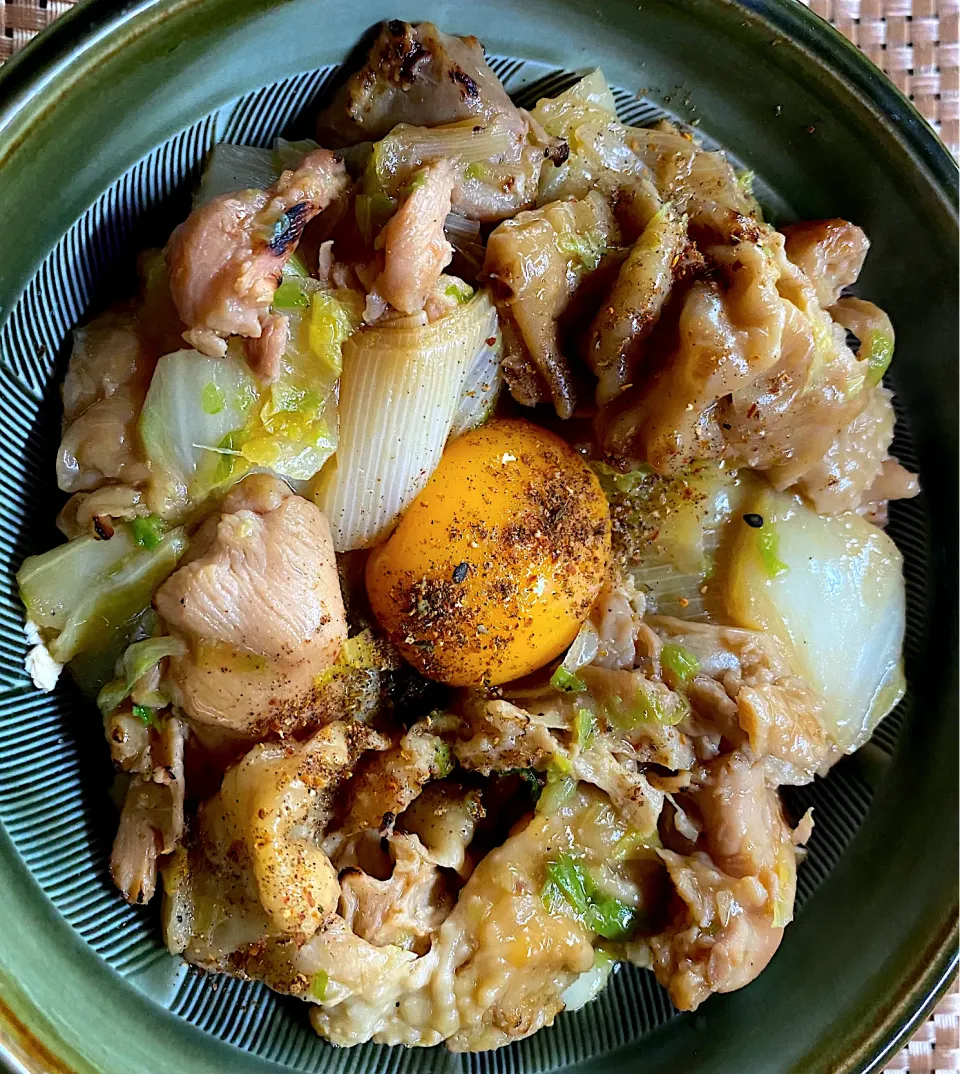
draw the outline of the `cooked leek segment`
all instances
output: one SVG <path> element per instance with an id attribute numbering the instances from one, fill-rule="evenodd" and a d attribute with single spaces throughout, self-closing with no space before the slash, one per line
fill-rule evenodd
<path id="1" fill-rule="evenodd" d="M 276 181 L 283 170 L 294 168 L 305 154 L 320 147 L 310 139 L 292 142 L 277 138 L 272 149 L 251 146 L 220 143 L 213 147 L 206 159 L 199 187 L 194 198 L 194 208 L 202 205 L 220 195 L 244 190 L 268 187 Z"/>
<path id="2" fill-rule="evenodd" d="M 198 207 L 221 195 L 237 191 L 265 187 L 274 182 L 279 174 L 274 168 L 274 156 L 271 150 L 258 147 L 220 143 L 213 147 L 206 159 L 199 187 L 194 197 L 194 208 Z"/>
<path id="3" fill-rule="evenodd" d="M 488 335 L 483 337 L 481 344 L 468 369 L 450 436 L 456 437 L 482 424 L 492 416 L 503 382 L 501 369 L 502 341 L 497 322 L 496 312 L 491 310 Z"/>
<path id="4" fill-rule="evenodd" d="M 429 325 L 383 324 L 354 333 L 344 344 L 339 400 L 340 442 L 335 459 L 321 472 L 311 495 L 327 516 L 338 552 L 372 545 L 387 538 L 402 512 L 424 487 L 438 463 L 459 406 L 470 362 L 490 333 L 495 313 L 488 294 L 484 290 Z"/>
<path id="5" fill-rule="evenodd" d="M 414 172 L 425 164 L 444 158 L 457 161 L 465 170 L 469 179 L 471 165 L 480 168 L 503 158 L 511 149 L 513 137 L 507 118 L 499 115 L 483 121 L 469 119 L 430 128 L 399 124 L 375 146 L 364 176 L 364 192 L 370 196 L 397 197 Z"/>
<path id="6" fill-rule="evenodd" d="M 237 456 L 237 444 L 249 422 L 258 397 L 257 383 L 242 359 L 233 355 L 217 358 L 207 357 L 194 350 L 181 350 L 160 359 L 155 370 L 140 418 L 140 432 L 146 454 L 151 465 L 159 513 L 170 518 L 183 512 L 189 505 L 203 500 L 213 488 L 231 478 L 232 470 L 222 462 Z"/>
<path id="7" fill-rule="evenodd" d="M 165 535 L 153 549 L 145 549 L 138 544 L 127 526 L 119 526 L 110 541 L 102 541 L 90 536 L 80 537 L 41 555 L 26 558 L 17 576 L 21 598 L 32 621 L 38 625 L 47 638 L 50 654 L 60 663 L 67 663 L 80 652 L 104 649 L 114 642 L 116 636 L 149 606 L 155 590 L 172 571 L 186 547 L 187 539 L 182 529 L 176 529 Z"/>
<path id="8" fill-rule="evenodd" d="M 585 121 L 606 122 L 616 119 L 616 104 L 602 71 L 596 69 L 557 97 L 540 99 L 531 113 L 550 135 L 566 138 Z"/>
<path id="9" fill-rule="evenodd" d="M 905 626 L 905 599 L 901 554 L 887 534 L 855 514 L 821 518 L 797 497 L 765 489 L 748 503 L 749 521 L 736 519 L 727 592 L 728 613 L 738 625 L 771 632 L 786 642 L 796 669 L 822 696 L 824 729 L 840 749 L 851 753 L 864 743 L 882 718 L 899 702 L 904 690 L 901 652 Z M 775 550 L 775 565 L 772 570 L 771 548 Z"/>
<path id="10" fill-rule="evenodd" d="M 622 474 L 603 464 L 594 464 L 629 552 L 623 550 L 625 563 L 636 587 L 646 593 L 648 611 L 690 619 L 708 612 L 705 589 L 715 588 L 722 565 L 717 554 L 728 522 L 734 516 L 743 497 L 755 486 L 755 480 L 746 471 L 731 471 L 722 464 L 708 462 L 695 464 L 676 477 L 663 477 L 644 468 Z"/>

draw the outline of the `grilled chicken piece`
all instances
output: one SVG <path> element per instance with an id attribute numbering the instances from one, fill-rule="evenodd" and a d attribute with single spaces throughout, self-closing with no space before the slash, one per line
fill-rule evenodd
<path id="1" fill-rule="evenodd" d="M 465 880 L 471 873 L 474 863 L 468 849 L 479 823 L 486 815 L 480 790 L 469 790 L 448 780 L 429 783 L 398 819 L 398 827 L 418 837 L 429 860 L 439 866 L 456 871 Z"/>
<path id="2" fill-rule="evenodd" d="M 489 237 L 483 271 L 491 283 L 501 317 L 506 351 L 502 366 L 514 397 L 525 406 L 551 399 L 559 416 L 570 418 L 576 401 L 571 368 L 562 350 L 557 320 L 566 308 L 582 279 L 596 268 L 606 247 L 616 242 L 619 234 L 610 208 L 603 196 L 593 191 L 585 199 L 553 203 L 541 209 L 521 213 L 499 225 Z"/>
<path id="3" fill-rule="evenodd" d="M 598 379 L 597 402 L 603 406 L 631 384 L 642 357 L 643 342 L 656 325 L 670 292 L 686 241 L 685 219 L 666 205 L 648 224 L 621 266 L 614 287 L 597 314 L 591 327 L 587 357 Z"/>
<path id="4" fill-rule="evenodd" d="M 379 829 L 383 826 L 391 826 L 396 816 L 405 810 L 417 797 L 428 781 L 447 775 L 452 765 L 449 750 L 438 736 L 430 732 L 428 721 L 414 725 L 386 751 L 370 757 L 364 762 L 350 785 L 342 830 L 347 837 L 368 829 Z"/>
<path id="5" fill-rule="evenodd" d="M 737 242 L 703 248 L 712 278 L 695 282 L 685 296 L 680 313 L 675 347 L 658 368 L 608 408 L 601 421 L 604 448 L 613 458 L 646 462 L 660 473 L 675 473 L 697 459 L 725 459 L 766 472 L 778 489 L 788 487 L 825 454 L 838 431 L 850 423 L 867 403 L 863 366 L 846 345 L 843 331 L 819 305 L 812 284 L 783 254 L 783 236 L 753 220 L 734 236 Z"/>
<path id="6" fill-rule="evenodd" d="M 897 462 L 889 457 L 889 448 L 893 438 L 895 419 L 891 393 L 880 385 L 870 390 L 870 398 L 864 410 L 844 429 L 837 435 L 824 456 L 802 476 L 795 486 L 821 515 L 834 515 L 858 509 L 862 502 L 884 502 L 889 499 L 914 496 L 920 490 L 913 475 L 908 475 L 908 481 L 874 488 L 884 472 L 893 473 Z M 876 495 L 884 491 L 894 495 Z"/>
<path id="7" fill-rule="evenodd" d="M 737 752 L 711 764 L 700 786 L 691 795 L 703 819 L 703 832 L 695 852 L 685 856 L 665 849 L 659 852 L 678 897 L 671 925 L 650 940 L 656 977 L 669 990 L 672 1002 L 681 1010 L 694 1010 L 710 993 L 734 991 L 751 982 L 766 966 L 781 942 L 785 927 L 792 919 L 796 880 L 795 838 L 783 819 L 777 793 L 766 786 L 762 769 Z"/>
<path id="8" fill-rule="evenodd" d="M 111 856 L 111 876 L 126 900 L 137 905 L 149 902 L 155 892 L 158 856 L 172 853 L 178 846 L 184 832 L 184 725 L 176 717 L 163 719 L 159 730 L 147 731 L 139 721 L 144 732 L 135 764 L 140 771 L 130 780 L 122 809 L 120 821 Z M 110 746 L 119 745 L 113 739 Z"/>
<path id="9" fill-rule="evenodd" d="M 860 274 L 870 245 L 866 234 L 854 224 L 838 219 L 830 219 L 789 225 L 783 228 L 786 256 L 802 270 L 815 287 L 818 300 L 823 308 L 831 307 L 839 298 L 842 290 L 856 282 Z"/>
<path id="10" fill-rule="evenodd" d="M 749 747 L 772 785 L 808 783 L 841 755 L 831 744 L 820 721 L 822 702 L 806 683 L 792 671 L 786 651 L 776 638 L 761 632 L 663 617 L 651 617 L 646 621 L 665 642 L 680 645 L 697 659 L 699 667 L 685 690 L 698 720 L 710 725 L 732 745 Z M 694 734 L 703 729 L 693 725 L 690 729 Z"/>
<path id="11" fill-rule="evenodd" d="M 444 223 L 451 210 L 451 195 L 455 180 L 454 166 L 448 160 L 440 160 L 425 167 L 414 179 L 414 188 L 380 234 L 384 257 L 384 268 L 375 282 L 373 292 L 401 312 L 411 314 L 422 310 L 443 270 L 451 262 L 453 251 L 444 234 Z"/>
<path id="12" fill-rule="evenodd" d="M 341 146 L 381 138 L 399 123 L 430 127 L 461 120 L 486 120 L 499 114 L 516 115 L 518 111 L 485 60 L 483 47 L 475 37 L 457 37 L 445 33 L 429 22 L 414 24 L 393 20 L 382 23 L 364 65 L 349 78 L 318 117 L 318 141 Z"/>
<path id="13" fill-rule="evenodd" d="M 158 590 L 154 603 L 171 633 L 188 643 L 188 655 L 171 659 L 169 673 L 172 696 L 188 716 L 199 737 L 211 747 L 255 741 L 271 734 L 284 734 L 328 720 L 338 704 L 337 682 L 317 684 L 317 675 L 333 665 L 347 636 L 345 615 L 328 521 L 314 504 L 292 493 L 278 480 L 256 475 L 240 483 L 225 500 L 221 514 L 204 525 L 194 537 L 185 562 Z"/>
<path id="14" fill-rule="evenodd" d="M 196 209 L 172 234 L 165 251 L 169 267 L 171 292 L 180 317 L 187 326 L 183 339 L 202 353 L 218 357 L 226 352 L 226 337 L 236 334 L 258 342 L 252 353 L 254 367 L 270 373 L 285 330 L 270 314 L 270 306 L 284 266 L 296 248 L 305 225 L 346 189 L 348 181 L 341 157 L 322 149 L 308 153 L 294 170 L 286 171 L 266 190 L 249 190 L 220 195 Z"/>
<path id="15" fill-rule="evenodd" d="M 757 203 L 749 192 L 749 184 L 739 181 L 732 167 L 722 152 L 704 150 L 698 143 L 665 120 L 650 128 L 632 128 L 626 140 L 631 149 L 647 167 L 663 200 L 671 202 L 676 212 L 688 215 L 690 229 L 697 241 L 715 242 L 724 241 L 755 221 Z"/>
<path id="16" fill-rule="evenodd" d="M 340 876 L 340 914 L 356 935 L 380 947 L 393 944 L 422 956 L 429 947 L 432 939 L 452 908 L 453 900 L 444 876 L 416 835 L 392 833 L 387 839 L 393 866 L 388 879 L 378 879 L 357 868 L 343 870 Z"/>
<path id="17" fill-rule="evenodd" d="M 270 935 L 281 942 L 288 938 L 302 944 L 336 908 L 341 893 L 336 872 L 319 844 L 332 812 L 333 797 L 365 749 L 382 749 L 388 742 L 375 731 L 361 724 L 337 721 L 325 726 L 303 743 L 259 744 L 225 774 L 219 792 L 200 806 L 190 843 L 165 870 L 164 931 L 168 947 L 191 962 L 209 969 L 243 973 L 246 957 Z"/>
<path id="18" fill-rule="evenodd" d="M 94 490 L 112 481 L 133 485 L 148 479 L 149 470 L 141 455 L 137 423 L 157 357 L 147 340 L 133 312 L 107 312 L 74 334 L 74 343 L 63 387 L 64 430 L 57 458 L 57 484 L 64 491 Z"/>

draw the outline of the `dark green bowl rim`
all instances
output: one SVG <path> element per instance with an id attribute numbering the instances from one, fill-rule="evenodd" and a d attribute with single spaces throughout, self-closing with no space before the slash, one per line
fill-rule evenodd
<path id="1" fill-rule="evenodd" d="M 960 168 L 919 111 L 862 52 L 830 24 L 796 0 L 717 0 L 718 4 L 741 9 L 763 23 L 841 79 L 860 102 L 895 139 L 940 194 L 951 215 L 957 220 L 960 191 Z M 162 20 L 203 0 L 81 0 L 0 69 L 0 148 L 10 124 L 30 111 L 32 103 L 49 106 L 53 100 L 41 100 L 55 79 L 77 59 L 100 48 L 112 51 L 110 38 L 133 18 L 152 12 L 153 20 Z M 958 929 L 956 920 L 943 922 L 926 971 L 910 983 L 881 1021 L 869 1027 L 844 1066 L 859 1062 L 861 1070 L 876 1069 L 902 1045 L 942 997 L 958 970 Z M 13 1056 L 22 1050 L 4 1048 L 5 1040 L 22 1044 L 33 1035 L 24 1024 L 11 1025 L 0 1010 L 0 1063 L 13 1062 L 11 1069 L 24 1069 Z M 46 1055 L 58 1065 L 56 1056 Z"/>

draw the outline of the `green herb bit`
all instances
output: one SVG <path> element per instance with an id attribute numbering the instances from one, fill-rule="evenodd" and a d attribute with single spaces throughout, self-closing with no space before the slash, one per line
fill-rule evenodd
<path id="1" fill-rule="evenodd" d="M 576 234 L 561 234 L 557 236 L 556 244 L 559 251 L 571 262 L 589 272 L 594 271 L 598 266 L 606 247 L 602 238 L 597 232 L 589 231 L 582 235 Z"/>
<path id="2" fill-rule="evenodd" d="M 161 541 L 166 527 L 162 519 L 153 515 L 137 518 L 131 522 L 131 531 L 135 541 L 140 547 L 151 550 L 157 547 Z"/>
<path id="3" fill-rule="evenodd" d="M 501 775 L 506 776 L 518 776 L 526 786 L 534 803 L 538 802 L 541 796 L 543 788 L 540 777 L 536 770 L 532 768 L 514 768 L 502 772 Z"/>
<path id="4" fill-rule="evenodd" d="M 329 977 L 327 972 L 323 970 L 319 970 L 313 976 L 310 983 L 309 990 L 310 995 L 315 999 L 321 1002 L 325 999 L 326 992 L 329 981 Z"/>
<path id="5" fill-rule="evenodd" d="M 201 395 L 201 402 L 202 408 L 207 415 L 215 415 L 219 413 L 224 409 L 225 403 L 225 398 L 222 389 L 215 382 L 210 382 L 205 385 Z"/>
<path id="6" fill-rule="evenodd" d="M 571 855 L 565 852 L 555 861 L 549 862 L 546 867 L 547 880 L 541 894 L 541 899 L 548 910 L 555 912 L 565 903 L 585 926 L 607 939 L 613 940 L 624 939 L 636 929 L 639 917 L 638 912 L 613 897 L 601 892 L 586 867 Z"/>
<path id="7" fill-rule="evenodd" d="M 597 724 L 595 714 L 586 708 L 582 708 L 577 711 L 574 736 L 576 745 L 583 751 L 588 750 L 595 740 L 597 729 Z"/>
<path id="8" fill-rule="evenodd" d="M 462 286 L 455 283 L 452 283 L 446 287 L 444 292 L 446 296 L 456 299 L 461 304 L 465 303 L 470 300 L 474 293 L 473 289 L 467 285 Z"/>
<path id="9" fill-rule="evenodd" d="M 543 814 L 551 814 L 555 812 L 573 797 L 577 788 L 577 780 L 569 774 L 570 766 L 569 758 L 563 757 L 565 764 L 556 762 L 560 761 L 559 757 L 549 765 L 546 772 L 546 782 L 542 792 L 537 802 L 537 812 Z"/>
<path id="10" fill-rule="evenodd" d="M 482 163 L 474 162 L 465 167 L 464 176 L 466 180 L 471 180 L 482 181 L 485 177 L 486 172 Z"/>
<path id="11" fill-rule="evenodd" d="M 281 283 L 274 294 L 273 307 L 280 310 L 289 310 L 305 308 L 309 305 L 309 299 L 295 279 L 288 279 Z"/>
<path id="12" fill-rule="evenodd" d="M 757 545 L 765 571 L 770 579 L 775 578 L 787 572 L 788 566 L 779 559 L 778 552 L 778 536 L 772 524 L 767 523 L 757 532 Z"/>
<path id="13" fill-rule="evenodd" d="M 668 673 L 669 684 L 675 688 L 695 676 L 699 670 L 699 661 L 692 652 L 681 645 L 675 644 L 668 644 L 663 647 L 660 655 L 661 665 Z"/>
<path id="14" fill-rule="evenodd" d="M 132 708 L 133 715 L 140 720 L 146 726 L 150 728 L 159 728 L 160 724 L 156 714 L 156 710 L 145 706 L 134 704 Z"/>
<path id="15" fill-rule="evenodd" d="M 586 683 L 575 674 L 566 669 L 561 665 L 555 671 L 550 679 L 550 684 L 553 688 L 563 692 L 576 692 L 581 693 L 586 691 L 587 687 Z"/>
<path id="16" fill-rule="evenodd" d="M 404 196 L 408 197 L 418 190 L 423 188 L 426 182 L 426 173 L 425 169 L 421 169 L 415 174 L 410 182 L 404 190 Z"/>
<path id="17" fill-rule="evenodd" d="M 887 332 L 875 332 L 864 347 L 865 356 L 867 363 L 866 383 L 870 386 L 874 386 L 879 383 L 891 364 L 894 350 L 894 338 Z"/>
<path id="18" fill-rule="evenodd" d="M 443 779 L 453 771 L 455 764 L 450 747 L 446 742 L 441 742 L 436 746 L 435 757 L 435 767 L 438 779 Z"/>

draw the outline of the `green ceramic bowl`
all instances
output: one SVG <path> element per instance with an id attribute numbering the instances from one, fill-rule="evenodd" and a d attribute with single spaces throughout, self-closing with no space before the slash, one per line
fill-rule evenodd
<path id="1" fill-rule="evenodd" d="M 929 1009 L 954 968 L 957 903 L 957 172 L 948 155 L 907 102 L 844 39 L 792 0 L 478 0 L 392 0 L 85 0 L 4 69 L 0 79 L 0 927 L 0 1040 L 14 1069 L 93 1074 L 250 1074 L 289 1070 L 346 1074 L 448 1071 L 533 1074 L 566 1066 L 585 1071 L 687 1074 L 821 1074 L 873 1070 Z M 629 119 L 674 112 L 726 147 L 760 178 L 762 198 L 778 218 L 844 216 L 863 225 L 873 241 L 862 290 L 889 311 L 899 335 L 893 378 L 902 410 L 896 453 L 920 470 L 926 494 L 895 509 L 891 530 L 905 552 L 909 600 L 908 699 L 866 748 L 795 798 L 817 808 L 818 826 L 800 880 L 799 913 L 770 969 L 741 993 L 712 999 L 695 1015 L 675 1016 L 650 974 L 621 972 L 601 999 L 531 1039 L 497 1053 L 471 1057 L 370 1046 L 339 1052 L 312 1035 L 303 1007 L 254 986 L 196 975 L 162 949 L 155 911 L 129 908 L 113 892 L 104 869 L 116 816 L 104 790 L 111 779 L 97 714 L 65 685 L 53 697 L 39 697 L 23 679 L 21 621 L 12 575 L 23 556 L 52 545 L 57 506 L 52 463 L 59 429 L 58 390 L 67 333 L 111 289 L 128 287 L 132 250 L 164 237 L 184 208 L 205 149 L 218 140 L 266 142 L 279 132 L 307 130 L 311 103 L 364 29 L 384 17 L 423 18 L 482 38 L 511 90 L 530 96 L 563 84 L 563 74 L 602 64 Z"/>

